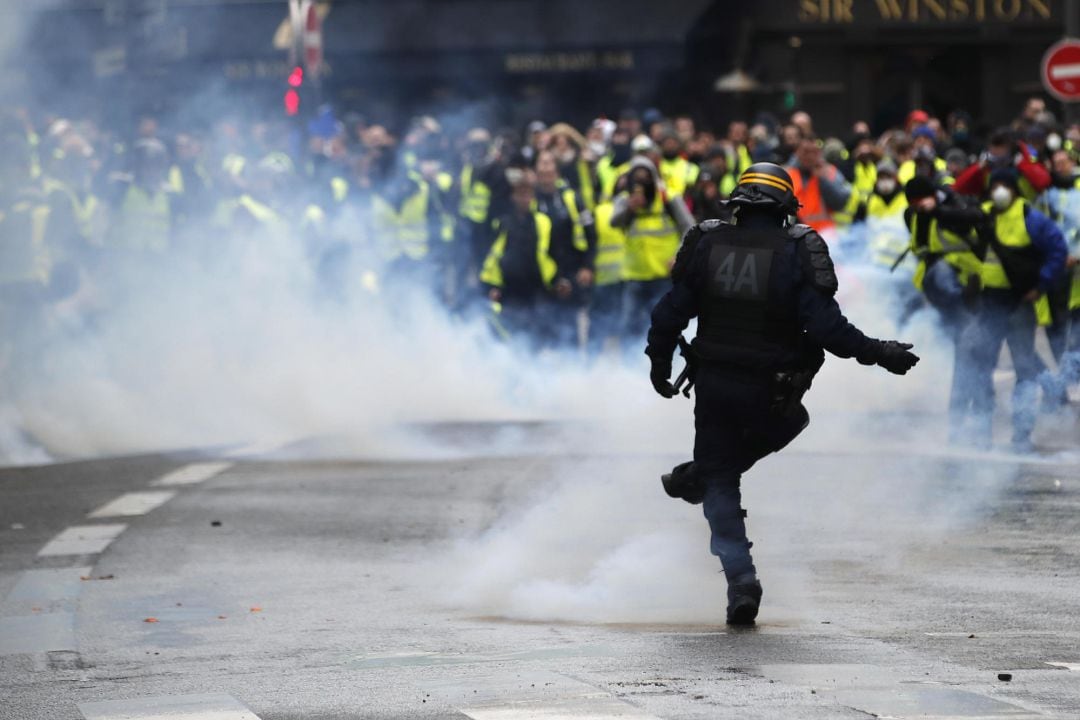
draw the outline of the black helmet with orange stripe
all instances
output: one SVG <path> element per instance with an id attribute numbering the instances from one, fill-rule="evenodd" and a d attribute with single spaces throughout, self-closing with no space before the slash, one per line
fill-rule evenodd
<path id="1" fill-rule="evenodd" d="M 785 169 L 775 163 L 761 162 L 750 166 L 743 172 L 730 196 L 730 204 L 738 206 L 746 206 L 778 211 L 790 215 L 795 215 L 800 206 L 795 194 L 791 178 Z"/>

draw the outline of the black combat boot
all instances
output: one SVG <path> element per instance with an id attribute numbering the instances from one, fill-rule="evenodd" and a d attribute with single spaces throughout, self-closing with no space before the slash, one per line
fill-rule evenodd
<path id="1" fill-rule="evenodd" d="M 692 504 L 701 504 L 705 494 L 705 484 L 695 471 L 693 462 L 686 462 L 675 467 L 672 472 L 662 475 L 662 483 L 665 491 L 670 497 L 683 500 Z"/>
<path id="2" fill-rule="evenodd" d="M 728 590 L 727 624 L 734 625 L 753 625 L 757 616 L 762 596 L 762 587 L 756 576 L 752 574 L 743 576 L 729 583 Z"/>

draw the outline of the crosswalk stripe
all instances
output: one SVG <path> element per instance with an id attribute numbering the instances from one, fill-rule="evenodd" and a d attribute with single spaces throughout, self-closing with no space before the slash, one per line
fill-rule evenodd
<path id="1" fill-rule="evenodd" d="M 66 529 L 51 540 L 38 552 L 39 556 L 79 555 L 89 555 L 103 552 L 113 540 L 128 527 L 124 524 L 103 524 L 99 525 L 72 526 Z"/>
<path id="2" fill-rule="evenodd" d="M 72 613 L 58 612 L 35 615 L 4 617 L 0 618 L 0 655 L 23 654 L 76 649 L 74 630 L 74 617 Z"/>
<path id="3" fill-rule="evenodd" d="M 150 486 L 170 486 L 199 484 L 224 472 L 235 465 L 230 462 L 206 462 L 202 463 L 192 463 L 166 474 L 152 482 Z"/>
<path id="4" fill-rule="evenodd" d="M 77 706 L 86 720 L 261 720 L 237 699 L 227 694 L 147 697 L 121 700 L 82 703 Z"/>
<path id="5" fill-rule="evenodd" d="M 99 518 L 125 516 L 137 516 L 146 514 L 167 502 L 176 495 L 176 491 L 145 491 L 126 493 L 90 513 L 88 518 Z"/>

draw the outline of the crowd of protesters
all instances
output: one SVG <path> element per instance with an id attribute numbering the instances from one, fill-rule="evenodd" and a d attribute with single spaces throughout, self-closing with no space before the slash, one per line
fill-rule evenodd
<path id="1" fill-rule="evenodd" d="M 670 285 L 670 268 L 684 232 L 697 220 L 732 217 L 724 202 L 746 166 L 767 160 L 787 167 L 802 207 L 796 221 L 814 226 L 828 241 L 838 262 L 879 268 L 875 291 L 894 297 L 900 322 L 926 304 L 938 309 L 958 348 L 951 409 L 958 429 L 969 412 L 985 423 L 988 381 L 1005 340 L 1018 376 L 1013 439 L 1023 445 L 1033 424 L 1032 387 L 1042 387 L 1043 405 L 1066 404 L 1068 387 L 1080 380 L 1080 325 L 1070 330 L 1080 311 L 1080 285 L 1073 279 L 1080 231 L 1080 125 L 1065 127 L 1034 97 L 1010 126 L 977 134 L 975 120 L 959 111 L 942 118 L 914 109 L 902 125 L 874 135 L 866 122 L 855 122 L 847 138 L 821 137 L 807 112 L 730 122 L 721 132 L 690 116 L 626 110 L 580 128 L 536 120 L 523 128 L 445 127 L 432 117 L 417 117 L 404 128 L 389 128 L 354 114 L 338 116 L 327 106 L 305 122 L 219 120 L 209 126 L 182 129 L 145 116 L 132 134 L 119 135 L 88 120 L 15 112 L 0 118 L 0 304 L 6 326 L 33 316 L 34 308 L 61 301 L 133 262 L 158 262 L 198 246 L 212 257 L 214 245 L 275 235 L 296 244 L 329 298 L 362 292 L 391 303 L 426 295 L 459 316 L 484 315 L 498 336 L 540 348 L 569 348 L 595 356 L 614 345 L 636 354 L 653 306 Z M 1044 325 L 1060 372 L 1051 372 L 1033 348 L 1036 325 Z"/>

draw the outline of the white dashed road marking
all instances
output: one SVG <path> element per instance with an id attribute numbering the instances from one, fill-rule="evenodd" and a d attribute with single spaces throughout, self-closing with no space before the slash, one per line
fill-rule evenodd
<path id="1" fill-rule="evenodd" d="M 6 617 L 0 618 L 0 655 L 22 654 L 77 649 L 74 634 L 74 616 L 70 613 L 48 613 L 39 615 Z"/>
<path id="2" fill-rule="evenodd" d="M 125 516 L 134 516 L 143 515 L 166 503 L 176 495 L 176 491 L 144 491 L 126 493 L 99 508 L 88 515 L 89 518 L 99 518 Z"/>
<path id="3" fill-rule="evenodd" d="M 1080 671 L 1080 663 L 1049 662 L 1044 663 L 1049 666 L 1061 668 L 1066 669 L 1072 671 Z"/>
<path id="4" fill-rule="evenodd" d="M 108 545 L 128 527 L 124 524 L 103 524 L 99 525 L 71 526 L 55 537 L 38 552 L 38 556 L 81 555 L 97 554 L 103 552 Z"/>
<path id="5" fill-rule="evenodd" d="M 8 595 L 8 601 L 47 602 L 74 599 L 79 595 L 83 577 L 90 576 L 92 567 L 74 567 L 72 568 L 28 570 L 22 573 L 17 583 Z"/>
<path id="6" fill-rule="evenodd" d="M 204 463 L 195 463 L 182 467 L 159 478 L 151 483 L 152 486 L 171 486 L 199 484 L 233 467 L 234 463 L 226 462 L 206 462 Z"/>
<path id="7" fill-rule="evenodd" d="M 609 692 L 560 674 L 544 670 L 524 669 L 515 672 L 469 673 L 433 682 L 424 688 L 468 717 L 478 720 L 659 720 L 655 716 L 617 698 Z"/>
<path id="8" fill-rule="evenodd" d="M 253 713 L 241 702 L 229 695 L 211 695 L 165 696 L 101 702 L 82 703 L 78 707 L 86 720 L 259 720 L 258 716 Z"/>

